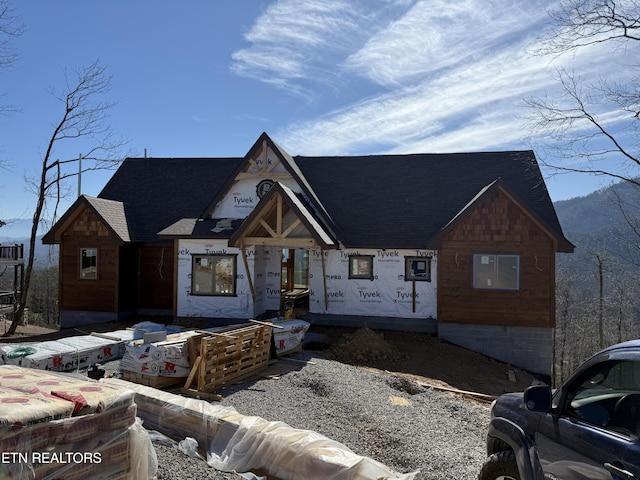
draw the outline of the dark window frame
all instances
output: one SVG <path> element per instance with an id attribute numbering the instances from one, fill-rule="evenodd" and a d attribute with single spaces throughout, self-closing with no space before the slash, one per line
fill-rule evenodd
<path id="1" fill-rule="evenodd" d="M 99 251 L 98 247 L 80 247 L 79 254 L 79 272 L 78 270 L 79 279 L 84 280 L 98 280 L 99 276 L 99 269 L 98 261 Z M 85 252 L 94 251 L 95 255 L 86 255 Z M 91 261 L 92 257 L 95 261 Z M 85 262 L 89 259 L 89 263 Z"/>
<path id="2" fill-rule="evenodd" d="M 519 291 L 520 289 L 520 272 L 521 268 L 520 261 L 521 256 L 518 254 L 510 254 L 481 253 L 473 255 L 472 264 L 473 267 L 472 280 L 473 289 Z M 516 265 L 515 284 L 504 286 L 504 278 L 509 279 L 511 275 L 500 275 L 500 260 L 516 259 Z M 486 275 L 481 279 L 479 276 L 479 266 L 488 265 L 484 269 L 488 271 L 492 262 L 492 267 L 493 271 L 492 275 Z M 513 268 L 513 265 L 506 264 L 504 268 Z M 487 282 L 482 284 L 481 280 Z"/>
<path id="3" fill-rule="evenodd" d="M 431 272 L 432 256 L 405 256 L 405 272 L 404 281 L 424 281 L 431 282 Z M 415 262 L 425 262 L 426 264 L 425 268 L 423 269 L 415 266 Z M 424 269 L 424 274 L 420 273 Z"/>
<path id="4" fill-rule="evenodd" d="M 191 283 L 191 295 L 202 296 L 229 297 L 237 297 L 237 254 L 219 254 L 193 253 L 192 258 Z M 232 267 L 231 282 L 232 292 L 216 292 L 216 278 L 215 265 L 221 260 L 225 260 L 228 259 L 232 261 Z M 198 280 L 196 273 L 197 267 L 211 270 L 211 286 L 210 290 L 202 290 L 197 282 Z M 214 267 L 202 266 L 202 259 L 206 259 Z"/>
<path id="5" fill-rule="evenodd" d="M 348 279 L 360 279 L 373 280 L 374 276 L 373 269 L 374 271 L 373 264 L 374 255 L 368 255 L 354 254 L 348 256 Z M 360 273 L 362 265 L 365 264 L 360 265 L 360 261 L 367 261 L 369 266 L 367 272 Z M 355 274 L 354 272 L 356 265 L 357 262 L 357 271 Z"/>

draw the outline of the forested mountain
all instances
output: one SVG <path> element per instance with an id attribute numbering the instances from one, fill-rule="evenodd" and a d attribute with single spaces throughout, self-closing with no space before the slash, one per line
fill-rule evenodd
<path id="1" fill-rule="evenodd" d="M 622 268 L 640 272 L 640 200 L 640 188 L 630 183 L 618 183 L 585 196 L 555 203 L 556 211 L 566 237 L 577 247 L 572 255 L 558 255 L 558 268 L 571 267 L 576 273 L 587 274 L 591 272 L 593 267 L 598 264 L 598 258 L 606 260 L 609 269 Z"/>
<path id="2" fill-rule="evenodd" d="M 565 235 L 576 246 L 574 254 L 558 254 L 556 282 L 556 367 L 556 379 L 561 379 L 583 360 L 604 346 L 639 336 L 640 332 L 640 229 L 640 188 L 628 183 L 619 183 L 586 196 L 558 202 L 555 207 Z"/>

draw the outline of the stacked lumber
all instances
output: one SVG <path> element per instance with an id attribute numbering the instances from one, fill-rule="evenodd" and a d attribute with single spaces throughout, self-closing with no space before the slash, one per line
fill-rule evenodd
<path id="1" fill-rule="evenodd" d="M 144 479 L 155 475 L 156 463 L 149 436 L 136 418 L 136 406 L 133 392 L 118 386 L 103 384 L 70 374 L 43 371 L 13 366 L 0 366 L 0 478 L 25 479 L 59 478 L 70 479 L 106 478 L 121 479 Z"/>
<path id="2" fill-rule="evenodd" d="M 251 323 L 221 328 L 183 332 L 166 336 L 166 340 L 149 343 L 134 341 L 127 345 L 121 364 L 124 380 L 156 388 L 164 388 L 180 384 L 184 385 L 183 393 L 214 399 L 220 399 L 218 395 L 211 395 L 214 391 L 252 376 L 267 367 L 270 360 L 273 324 L 252 320 Z"/>
<path id="3" fill-rule="evenodd" d="M 68 337 L 56 340 L 37 342 L 0 344 L 0 364 L 13 365 L 50 371 L 71 371 L 87 367 L 95 363 L 101 363 L 122 358 L 126 343 L 133 339 L 133 332 L 126 330 L 118 330 L 106 333 L 91 332 L 91 334 Z"/>
<path id="4" fill-rule="evenodd" d="M 136 394 L 135 401 L 138 408 L 138 414 L 147 430 L 156 430 L 176 440 L 181 440 L 187 437 L 195 438 L 201 448 L 208 450 L 213 444 L 215 439 L 219 442 L 229 438 L 236 430 L 241 417 L 232 407 L 224 407 L 219 404 L 197 399 L 185 397 L 143 385 L 127 383 L 127 381 L 114 378 L 105 378 L 100 382 L 125 388 L 131 388 Z"/>

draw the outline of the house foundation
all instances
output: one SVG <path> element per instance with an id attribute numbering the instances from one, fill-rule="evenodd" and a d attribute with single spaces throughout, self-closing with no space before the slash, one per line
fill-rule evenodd
<path id="1" fill-rule="evenodd" d="M 439 338 L 459 346 L 478 352 L 500 361 L 508 363 L 533 373 L 547 376 L 551 374 L 553 354 L 553 328 L 474 325 L 455 323 L 439 323 L 438 328 L 438 334 Z"/>

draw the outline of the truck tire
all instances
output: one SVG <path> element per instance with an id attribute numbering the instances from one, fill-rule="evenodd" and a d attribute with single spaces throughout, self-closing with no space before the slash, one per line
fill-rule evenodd
<path id="1" fill-rule="evenodd" d="M 517 465 L 513 451 L 503 451 L 490 455 L 483 465 L 479 475 L 479 480 L 521 480 Z"/>

